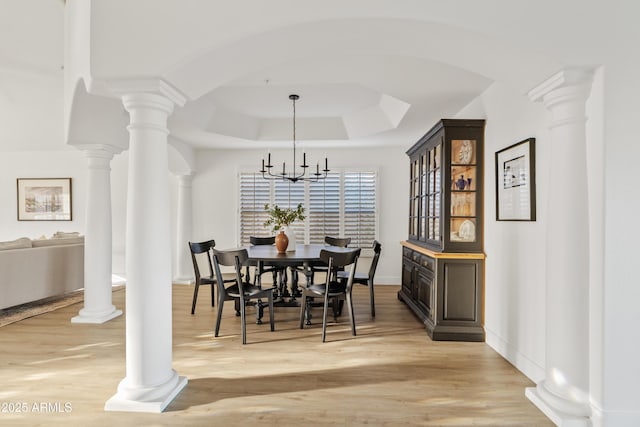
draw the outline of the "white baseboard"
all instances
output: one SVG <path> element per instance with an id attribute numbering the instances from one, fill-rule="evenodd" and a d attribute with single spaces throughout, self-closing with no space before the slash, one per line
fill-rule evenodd
<path id="1" fill-rule="evenodd" d="M 544 368 L 533 361 L 519 351 L 492 331 L 485 327 L 486 343 L 526 376 L 534 382 L 537 383 L 541 381 L 545 378 L 545 372 Z"/>

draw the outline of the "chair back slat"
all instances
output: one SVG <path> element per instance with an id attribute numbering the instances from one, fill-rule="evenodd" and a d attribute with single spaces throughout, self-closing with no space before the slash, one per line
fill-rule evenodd
<path id="1" fill-rule="evenodd" d="M 341 247 L 345 248 L 350 244 L 351 240 L 352 239 L 348 237 L 346 238 L 340 238 L 328 236 L 325 236 L 324 242 L 332 246 Z"/>
<path id="2" fill-rule="evenodd" d="M 209 270 L 209 277 L 213 277 L 213 269 L 212 262 L 211 251 L 215 246 L 215 240 L 207 240 L 209 241 L 197 242 L 188 242 L 190 250 L 195 275 L 197 281 L 202 277 L 201 275 L 197 257 L 197 255 L 206 254 L 206 257 Z"/>
<path id="3" fill-rule="evenodd" d="M 250 236 L 250 244 L 258 246 L 259 245 L 271 245 L 275 244 L 275 236 L 266 237 Z"/>

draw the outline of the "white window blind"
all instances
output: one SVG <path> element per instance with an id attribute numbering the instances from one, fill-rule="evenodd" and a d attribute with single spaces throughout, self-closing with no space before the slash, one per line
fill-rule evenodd
<path id="1" fill-rule="evenodd" d="M 271 236 L 270 230 L 262 225 L 269 218 L 264 209 L 265 204 L 270 203 L 271 198 L 270 193 L 270 183 L 257 174 L 241 174 L 239 182 L 240 192 L 240 236 L 241 244 L 248 245 L 250 236 Z"/>
<path id="2" fill-rule="evenodd" d="M 352 239 L 350 245 L 355 247 L 370 248 L 375 239 L 376 225 L 376 178 L 375 173 L 369 172 L 344 172 L 344 235 Z"/>
<path id="3" fill-rule="evenodd" d="M 271 236 L 271 230 L 262 226 L 267 217 L 264 208 L 265 203 L 276 204 L 283 208 L 287 207 L 294 208 L 301 202 L 305 208 L 305 221 L 296 221 L 293 225 L 298 243 L 324 243 L 324 236 L 348 237 L 352 239 L 350 247 L 370 248 L 376 238 L 377 224 L 376 193 L 377 179 L 376 172 L 368 171 L 345 171 L 330 172 L 326 179 L 314 182 L 267 181 L 254 172 L 241 172 L 239 177 L 240 187 L 240 245 L 248 245 L 250 236 Z"/>
<path id="4" fill-rule="evenodd" d="M 329 173 L 326 179 L 309 183 L 309 203 L 306 210 L 308 218 L 309 230 L 309 243 L 313 244 L 324 243 L 324 236 L 332 236 L 336 237 L 340 236 L 340 209 L 341 205 L 340 188 L 341 177 L 339 173 Z"/>

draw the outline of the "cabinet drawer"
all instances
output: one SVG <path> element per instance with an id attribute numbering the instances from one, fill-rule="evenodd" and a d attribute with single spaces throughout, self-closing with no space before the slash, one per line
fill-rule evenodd
<path id="1" fill-rule="evenodd" d="M 420 255 L 419 259 L 416 262 L 422 267 L 427 269 L 431 271 L 435 271 L 435 260 L 432 258 L 425 255 Z"/>
<path id="2" fill-rule="evenodd" d="M 415 252 L 409 248 L 403 247 L 403 256 L 413 261 L 412 256 Z"/>

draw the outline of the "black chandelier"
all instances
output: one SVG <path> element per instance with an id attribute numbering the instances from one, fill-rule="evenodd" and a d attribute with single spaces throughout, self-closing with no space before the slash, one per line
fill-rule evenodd
<path id="1" fill-rule="evenodd" d="M 274 167 L 271 163 L 271 154 L 268 152 L 267 165 L 262 158 L 262 167 L 260 171 L 264 179 L 271 180 L 287 180 L 294 183 L 300 181 L 309 181 L 313 182 L 326 178 L 329 171 L 327 158 L 325 157 L 324 169 L 320 169 L 319 163 L 316 164 L 316 172 L 307 175 L 307 168 L 309 168 L 306 159 L 306 153 L 303 152 L 303 159 L 300 172 L 296 171 L 296 114 L 295 103 L 300 97 L 294 93 L 288 96 L 293 104 L 293 159 L 291 171 L 287 171 L 286 163 L 283 160 L 281 173 L 271 173 Z"/>

